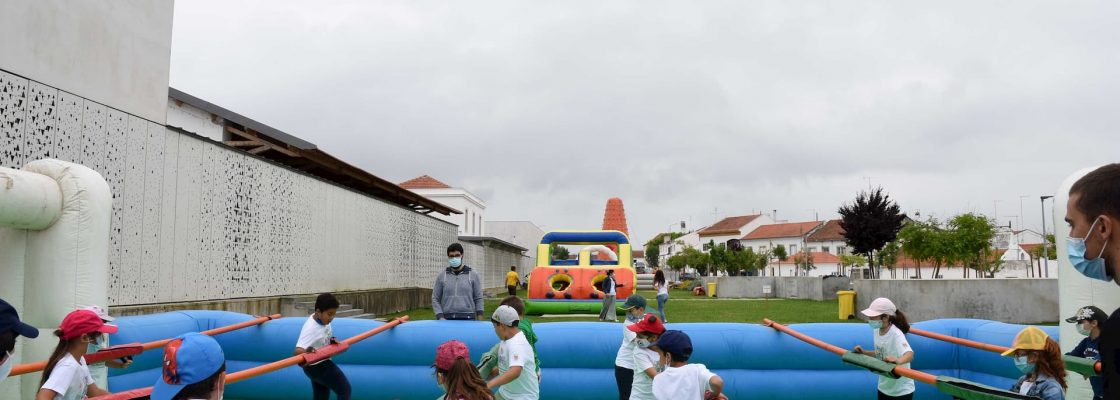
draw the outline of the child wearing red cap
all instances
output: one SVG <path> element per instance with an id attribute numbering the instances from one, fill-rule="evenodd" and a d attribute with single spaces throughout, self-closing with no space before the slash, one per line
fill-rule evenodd
<path id="1" fill-rule="evenodd" d="M 109 394 L 109 392 L 99 387 L 94 382 L 83 356 L 87 353 L 88 344 L 97 342 L 101 334 L 117 333 L 117 327 L 110 325 L 106 325 L 96 313 L 86 310 L 77 310 L 68 314 L 54 333 L 59 339 L 58 345 L 48 360 L 40 382 L 41 388 L 36 395 L 35 400 L 74 400 Z"/>
<path id="2" fill-rule="evenodd" d="M 636 346 L 633 350 L 633 378 L 631 390 L 629 400 L 656 400 L 653 391 L 653 379 L 658 373 L 660 355 L 650 348 L 659 338 L 666 328 L 656 315 L 648 312 L 637 322 L 628 326 L 628 330 L 636 334 L 634 341 Z"/>
<path id="3" fill-rule="evenodd" d="M 437 383 L 445 390 L 446 394 L 442 396 L 437 400 L 492 400 L 493 396 L 474 366 L 470 361 L 469 349 L 465 343 L 455 340 L 451 340 L 442 344 L 437 348 L 436 357 L 433 366 L 436 370 Z"/>

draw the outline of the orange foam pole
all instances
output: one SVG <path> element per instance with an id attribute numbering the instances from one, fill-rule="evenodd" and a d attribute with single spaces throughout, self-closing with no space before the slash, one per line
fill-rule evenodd
<path id="1" fill-rule="evenodd" d="M 915 328 L 911 328 L 909 332 L 910 333 L 929 338 L 964 346 L 997 353 L 1002 353 L 1010 349 L 1007 347 L 979 342 L 955 337 L 923 330 Z"/>
<path id="2" fill-rule="evenodd" d="M 841 356 L 849 351 L 803 334 L 781 324 L 775 322 L 765 318 L 762 325 L 767 326 L 794 337 L 805 342 L 825 350 Z M 936 378 L 934 375 L 900 366 L 896 366 L 893 370 L 895 374 L 906 377 L 932 385 L 936 385 Z"/>

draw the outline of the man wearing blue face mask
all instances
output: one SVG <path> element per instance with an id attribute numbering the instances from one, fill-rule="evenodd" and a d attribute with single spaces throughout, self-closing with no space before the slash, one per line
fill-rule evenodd
<path id="1" fill-rule="evenodd" d="M 448 266 L 443 273 L 438 275 L 433 286 L 432 301 L 432 306 L 438 320 L 467 320 L 482 319 L 484 306 L 480 275 L 462 262 L 463 250 L 462 244 L 454 243 L 447 248 Z"/>
<path id="2" fill-rule="evenodd" d="M 1070 187 L 1066 221 L 1071 226 L 1067 246 L 1070 261 L 1078 272 L 1090 278 L 1113 282 L 1120 286 L 1120 231 L 1120 178 L 1120 164 L 1115 163 L 1100 167 L 1081 178 Z M 1112 313 L 1102 326 L 1099 347 L 1102 366 L 1101 381 L 1105 399 L 1120 399 L 1120 348 L 1120 308 Z"/>

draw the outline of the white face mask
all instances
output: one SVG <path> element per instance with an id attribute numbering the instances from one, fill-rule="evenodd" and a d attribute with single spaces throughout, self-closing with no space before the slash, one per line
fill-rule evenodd
<path id="1" fill-rule="evenodd" d="M 12 354 L 11 352 L 7 352 L 3 364 L 0 364 L 0 382 L 6 379 L 10 373 L 14 365 Z"/>

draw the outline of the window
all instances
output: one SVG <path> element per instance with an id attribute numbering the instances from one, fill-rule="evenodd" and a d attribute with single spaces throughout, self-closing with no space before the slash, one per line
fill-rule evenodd
<path id="1" fill-rule="evenodd" d="M 792 254 L 797 252 L 797 245 L 794 244 L 789 246 L 789 253 Z"/>
<path id="2" fill-rule="evenodd" d="M 818 248 L 814 246 L 815 247 L 811 247 L 807 250 L 810 252 L 818 252 Z"/>
<path id="3" fill-rule="evenodd" d="M 822 249 L 822 251 L 826 253 L 830 252 L 830 247 L 828 246 L 823 246 Z"/>

